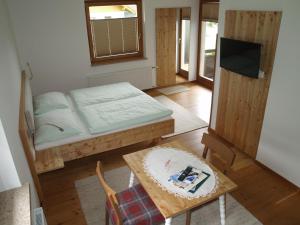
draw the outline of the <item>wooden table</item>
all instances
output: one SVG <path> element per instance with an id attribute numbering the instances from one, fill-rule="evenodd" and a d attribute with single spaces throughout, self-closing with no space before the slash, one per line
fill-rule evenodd
<path id="1" fill-rule="evenodd" d="M 173 217 L 186 212 L 190 212 L 190 210 L 206 203 L 212 200 L 219 198 L 220 212 L 221 224 L 225 225 L 225 194 L 237 188 L 237 185 L 231 181 L 231 180 L 218 170 L 214 166 L 207 162 L 207 163 L 211 168 L 217 175 L 219 179 L 219 183 L 216 192 L 206 197 L 202 197 L 189 200 L 190 199 L 181 198 L 169 193 L 165 191 L 160 187 L 145 173 L 143 165 L 143 160 L 145 156 L 153 148 L 149 148 L 144 150 L 125 155 L 123 157 L 131 171 L 130 179 L 129 184 L 130 188 L 133 184 L 134 178 L 136 176 L 140 183 L 153 201 L 156 206 L 164 217 L 166 222 L 165 223 L 166 225 L 170 225 Z M 160 146 L 162 147 L 172 147 L 196 154 L 178 142 L 173 142 L 166 144 Z"/>

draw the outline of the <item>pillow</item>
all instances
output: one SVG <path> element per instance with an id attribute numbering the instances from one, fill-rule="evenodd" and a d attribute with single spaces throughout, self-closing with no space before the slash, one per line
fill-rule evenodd
<path id="1" fill-rule="evenodd" d="M 63 93 L 59 92 L 50 92 L 34 97 L 34 114 L 37 115 L 43 114 L 56 109 L 60 109 L 69 108 L 69 104 L 66 97 Z"/>
<path id="2" fill-rule="evenodd" d="M 71 110 L 69 109 L 58 109 L 36 116 L 35 117 L 36 130 L 35 131 L 35 143 L 36 145 L 59 140 L 78 135 L 82 133 L 79 125 Z"/>

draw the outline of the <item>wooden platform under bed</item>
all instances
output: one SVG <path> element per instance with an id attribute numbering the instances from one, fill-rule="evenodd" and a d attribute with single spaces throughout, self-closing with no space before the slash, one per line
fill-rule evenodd
<path id="1" fill-rule="evenodd" d="M 140 127 L 132 128 L 127 130 L 105 135 L 90 139 L 74 143 L 64 145 L 36 152 L 36 158 L 35 165 L 37 173 L 39 174 L 62 168 L 64 167 L 64 162 L 73 160 L 111 150 L 127 146 L 133 144 L 149 140 L 154 140 L 159 138 L 162 136 L 173 132 L 174 126 L 174 122 L 173 118 L 168 120 L 159 122 L 146 125 Z"/>

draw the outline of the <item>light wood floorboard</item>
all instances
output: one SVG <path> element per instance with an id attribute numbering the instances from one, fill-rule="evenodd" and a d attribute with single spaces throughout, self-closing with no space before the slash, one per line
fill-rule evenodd
<path id="1" fill-rule="evenodd" d="M 179 84 L 188 82 L 188 80 L 182 76 L 176 74 L 175 77 L 176 75 L 176 84 Z"/>
<path id="2" fill-rule="evenodd" d="M 300 193 L 298 188 L 281 177 L 248 157 L 245 154 L 238 152 L 237 159 L 229 176 L 232 180 L 238 184 L 238 189 L 231 194 L 265 225 L 300 225 Z M 105 171 L 125 165 L 121 155 L 148 147 L 150 143 L 141 143 L 135 145 L 123 148 L 78 160 L 67 162 L 64 169 L 40 175 L 41 184 L 45 197 L 44 207 L 47 219 L 49 225 L 86 225 L 85 220 L 74 184 L 76 180 L 95 175 L 96 161 L 102 160 Z M 209 121 L 209 113 L 211 93 L 210 91 L 193 83 L 189 83 L 190 91 L 167 96 L 204 119 Z M 194 151 L 201 153 L 203 148 L 200 141 L 203 133 L 207 129 L 202 129 L 187 133 L 166 139 L 160 143 L 164 143 L 175 140 L 181 141 L 185 145 L 189 147 Z M 152 90 L 147 92 L 153 96 L 160 95 L 158 91 Z M 128 180 L 122 180 L 122 182 L 128 182 Z"/>

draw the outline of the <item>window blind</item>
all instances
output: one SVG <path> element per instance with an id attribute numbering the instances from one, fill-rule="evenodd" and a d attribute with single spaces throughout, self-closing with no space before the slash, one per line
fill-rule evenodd
<path id="1" fill-rule="evenodd" d="M 139 40 L 138 33 L 138 18 L 123 18 L 121 19 L 111 19 L 95 20 L 91 20 L 91 25 L 93 40 L 94 47 L 95 49 L 96 57 L 111 56 L 113 55 L 124 54 L 132 52 L 137 52 L 139 49 L 138 42 L 139 44 L 138 38 Z"/>
<path id="2" fill-rule="evenodd" d="M 111 54 L 109 41 L 108 25 L 107 21 L 101 20 L 92 20 L 91 23 L 92 36 L 93 40 L 94 52 L 98 58 L 99 57 L 109 55 Z"/>
<path id="3" fill-rule="evenodd" d="M 131 18 L 129 19 L 123 19 L 123 31 L 124 47 L 124 51 L 127 52 L 135 52 L 139 50 L 138 43 L 139 43 L 138 39 L 138 22 L 137 18 Z"/>
<path id="4" fill-rule="evenodd" d="M 122 53 L 124 52 L 123 45 L 123 35 L 122 28 L 123 30 L 122 23 L 122 19 L 111 19 L 113 20 L 108 20 L 109 35 L 110 41 L 111 54 L 113 55 Z"/>

